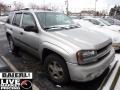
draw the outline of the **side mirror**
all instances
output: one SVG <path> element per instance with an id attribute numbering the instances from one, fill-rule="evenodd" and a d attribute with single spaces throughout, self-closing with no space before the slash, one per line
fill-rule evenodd
<path id="1" fill-rule="evenodd" d="M 25 29 L 23 30 L 30 32 L 34 32 L 38 33 L 38 28 L 35 26 L 27 26 L 23 28 Z"/>

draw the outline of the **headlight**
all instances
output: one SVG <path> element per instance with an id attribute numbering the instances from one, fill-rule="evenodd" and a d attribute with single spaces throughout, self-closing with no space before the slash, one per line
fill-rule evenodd
<path id="1" fill-rule="evenodd" d="M 94 50 L 81 50 L 83 51 L 78 51 L 76 54 L 77 59 L 79 64 L 85 64 L 85 59 L 96 56 L 97 52 Z"/>

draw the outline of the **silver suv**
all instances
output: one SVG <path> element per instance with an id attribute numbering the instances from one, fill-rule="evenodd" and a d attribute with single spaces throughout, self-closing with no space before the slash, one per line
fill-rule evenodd
<path id="1" fill-rule="evenodd" d="M 77 25 L 67 16 L 63 14 L 58 12 L 49 11 L 33 10 L 29 9 L 25 9 L 23 10 L 15 11 L 11 12 L 7 21 L 6 26 L 6 35 L 8 39 L 11 50 L 16 53 L 21 49 L 22 49 L 32 54 L 38 58 L 45 66 L 46 73 L 50 80 L 51 80 L 55 83 L 60 84 L 65 84 L 69 82 L 70 80 L 79 81 L 87 81 L 92 80 L 97 77 L 101 75 L 114 59 L 114 50 L 111 46 L 112 42 L 110 38 L 109 38 L 103 34 L 93 31 L 84 29 Z"/>

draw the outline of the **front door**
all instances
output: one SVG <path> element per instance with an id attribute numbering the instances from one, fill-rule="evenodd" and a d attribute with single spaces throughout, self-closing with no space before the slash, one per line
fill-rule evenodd
<path id="1" fill-rule="evenodd" d="M 27 50 L 28 51 L 33 54 L 37 56 L 38 56 L 39 46 L 39 35 L 36 23 L 32 14 L 30 13 L 23 13 L 22 23 L 21 24 L 21 28 L 23 28 L 22 32 L 21 30 L 21 35 L 20 39 Z"/>

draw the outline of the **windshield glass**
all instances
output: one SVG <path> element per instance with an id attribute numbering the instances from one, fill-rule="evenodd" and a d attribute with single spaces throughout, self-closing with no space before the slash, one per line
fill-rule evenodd
<path id="1" fill-rule="evenodd" d="M 94 24 L 96 25 L 100 25 L 100 22 L 96 21 L 98 20 L 90 19 L 89 21 Z"/>
<path id="2" fill-rule="evenodd" d="M 114 24 L 114 20 L 110 18 L 104 18 L 102 19 L 107 20 L 112 26 Z"/>
<path id="3" fill-rule="evenodd" d="M 67 16 L 61 13 L 53 12 L 36 12 L 36 15 L 41 25 L 41 26 L 43 29 L 55 26 L 60 25 L 69 25 L 74 24 L 74 23 L 71 18 L 70 18 Z"/>
<path id="4" fill-rule="evenodd" d="M 111 25 L 108 21 L 101 19 L 99 19 L 101 22 L 108 26 L 112 26 Z"/>

